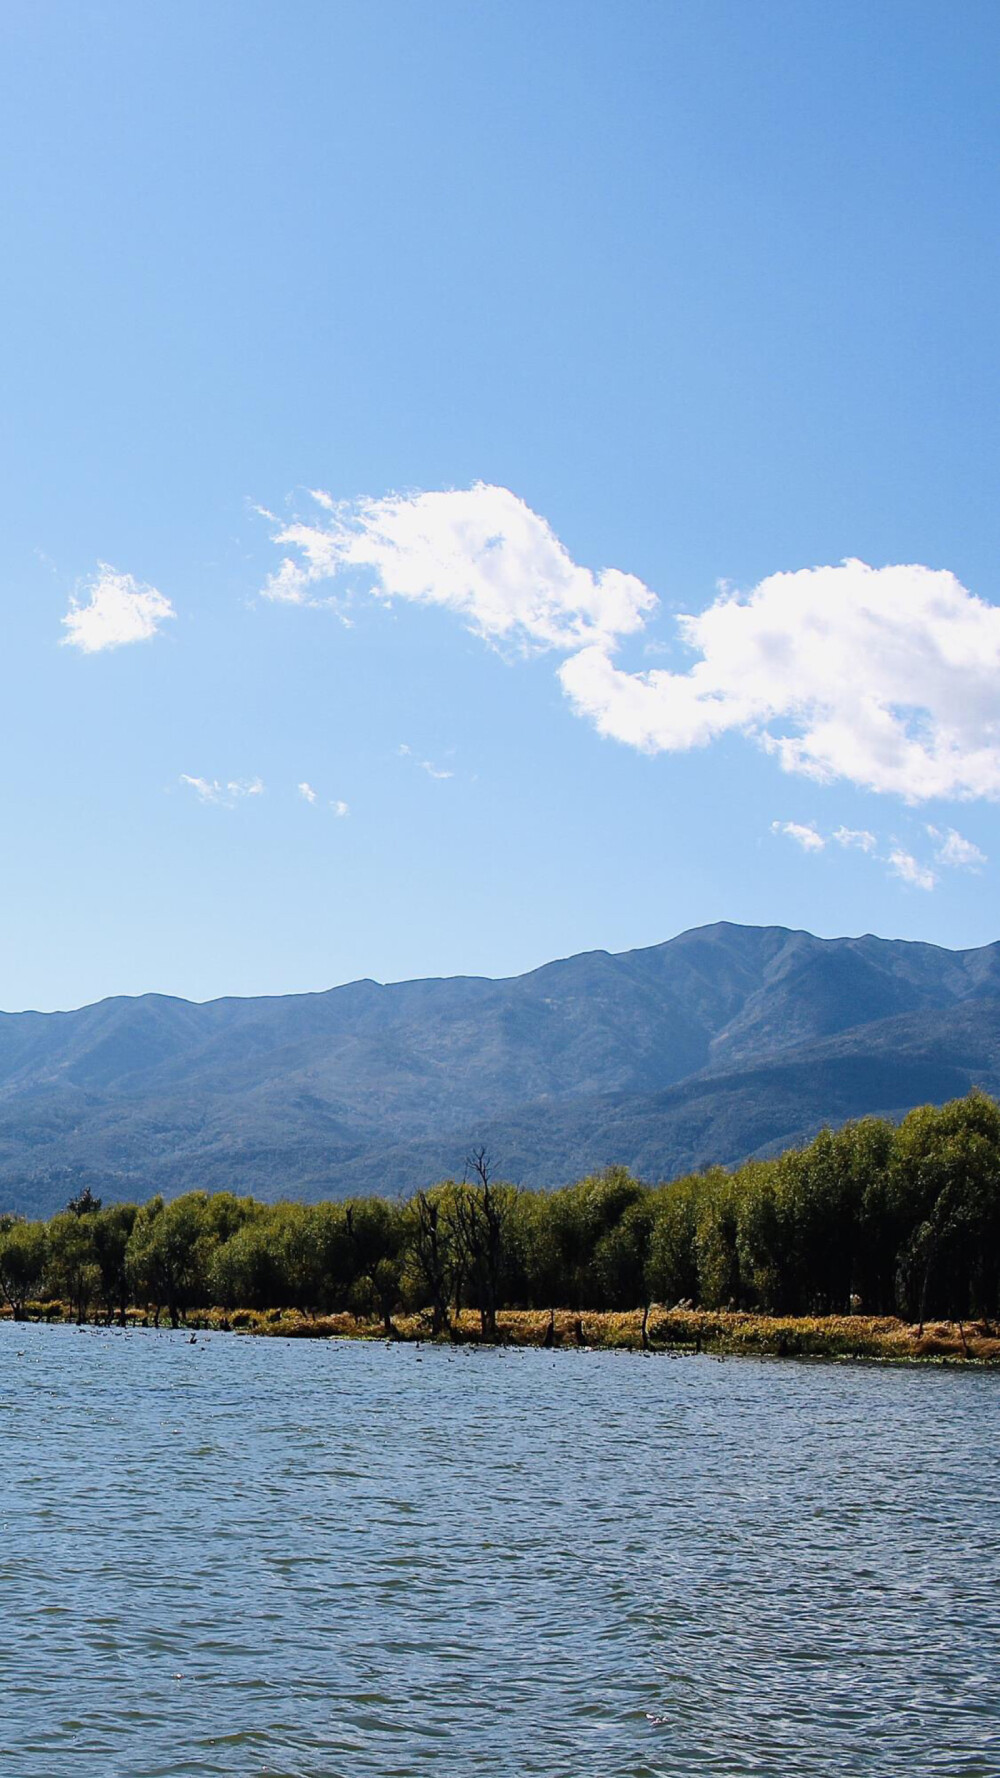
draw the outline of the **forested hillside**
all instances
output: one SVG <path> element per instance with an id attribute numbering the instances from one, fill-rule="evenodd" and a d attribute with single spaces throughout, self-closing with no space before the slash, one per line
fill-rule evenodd
<path id="1" fill-rule="evenodd" d="M 653 1181 L 714 1163 L 731 1165 L 869 1112 L 898 1117 L 916 1103 L 943 1101 L 976 1085 L 1000 1089 L 1000 946 L 962 952 L 874 938 L 823 940 L 802 932 L 719 924 L 625 955 L 587 953 L 508 980 L 460 978 L 382 985 L 366 980 L 319 994 L 194 1004 L 159 996 L 110 1000 L 70 1013 L 0 1015 L 0 1207 L 47 1215 L 86 1187 L 108 1200 L 176 1194 L 194 1187 L 312 1200 L 376 1191 L 410 1192 L 456 1170 L 470 1147 L 485 1142 L 507 1176 L 527 1185 L 558 1185 L 607 1165 L 623 1165 Z"/>

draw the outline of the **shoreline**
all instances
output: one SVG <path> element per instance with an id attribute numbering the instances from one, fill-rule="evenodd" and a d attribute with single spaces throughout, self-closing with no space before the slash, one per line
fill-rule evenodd
<path id="1" fill-rule="evenodd" d="M 312 1317 L 290 1309 L 192 1311 L 179 1323 L 177 1332 L 209 1331 L 264 1337 L 365 1340 L 402 1343 L 574 1350 L 615 1350 L 661 1354 L 701 1353 L 714 1356 L 874 1360 L 897 1363 L 954 1364 L 963 1368 L 1000 1369 L 1000 1325 L 992 1322 L 929 1320 L 922 1327 L 891 1316 L 765 1316 L 750 1312 L 651 1307 L 645 1311 L 503 1310 L 497 1314 L 497 1341 L 483 1340 L 478 1311 L 463 1310 L 448 1329 L 435 1335 L 426 1314 L 395 1315 L 390 1324 L 345 1312 Z M 66 1303 L 31 1303 L 18 1324 L 73 1325 L 77 1322 Z M 124 1327 L 170 1329 L 170 1322 L 133 1307 L 127 1311 Z M 102 1315 L 90 1315 L 83 1325 L 103 1327 L 123 1325 Z M 3 1308 L 0 1319 L 15 1324 L 9 1308 Z"/>

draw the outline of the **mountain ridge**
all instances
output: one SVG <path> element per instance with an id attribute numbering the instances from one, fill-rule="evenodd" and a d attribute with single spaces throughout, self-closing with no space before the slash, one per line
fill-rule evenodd
<path id="1" fill-rule="evenodd" d="M 407 1190 L 458 1169 L 471 1142 L 487 1139 L 500 1165 L 526 1183 L 555 1184 L 614 1159 L 657 1178 L 717 1161 L 726 1165 L 869 1110 L 898 1115 L 914 1103 L 980 1085 L 1000 1087 L 1000 942 L 963 951 L 871 935 L 822 940 L 803 930 L 717 922 L 626 953 L 590 950 L 513 977 L 430 977 L 383 985 L 369 978 L 306 994 L 190 1001 L 166 995 L 114 996 L 68 1013 L 0 1013 L 0 1206 L 47 1214 L 83 1183 L 110 1198 L 223 1186 L 265 1197 L 338 1195 L 377 1189 Z"/>

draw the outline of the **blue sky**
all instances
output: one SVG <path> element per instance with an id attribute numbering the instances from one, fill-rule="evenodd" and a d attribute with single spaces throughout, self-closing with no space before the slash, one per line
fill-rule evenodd
<path id="1" fill-rule="evenodd" d="M 148 988 L 192 996 L 319 989 L 352 977 L 515 972 L 580 949 L 642 946 L 715 918 L 972 945 L 993 940 L 1000 776 L 997 383 L 997 8 L 978 4 L 605 4 L 189 3 L 166 7 L 9 0 L 0 18 L 3 269 L 2 596 L 4 1008 L 57 1007 Z"/>

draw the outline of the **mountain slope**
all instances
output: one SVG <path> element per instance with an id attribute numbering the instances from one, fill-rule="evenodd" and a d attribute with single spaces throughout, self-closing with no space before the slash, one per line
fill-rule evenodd
<path id="1" fill-rule="evenodd" d="M 821 941 L 808 933 L 718 924 L 624 955 L 586 953 L 507 980 L 457 978 L 382 985 L 365 980 L 319 994 L 194 1004 L 157 995 L 109 1000 L 71 1013 L 0 1015 L 0 1205 L 48 1213 L 84 1182 L 110 1197 L 205 1187 L 308 1197 L 376 1189 L 409 1189 L 459 1167 L 471 1141 L 487 1140 L 509 1176 L 549 1185 L 618 1159 L 655 1178 L 718 1160 L 727 1164 L 868 1110 L 897 1113 L 924 1099 L 942 1099 L 975 1083 L 999 1086 L 1000 945 L 964 952 L 873 937 Z"/>

